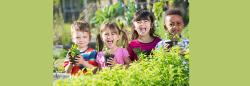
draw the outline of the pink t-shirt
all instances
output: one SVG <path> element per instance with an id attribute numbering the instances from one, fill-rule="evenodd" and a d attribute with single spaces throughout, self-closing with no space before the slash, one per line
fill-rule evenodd
<path id="1" fill-rule="evenodd" d="M 147 55 L 150 54 L 152 49 L 154 49 L 158 42 L 162 40 L 161 39 L 157 37 L 151 42 L 149 43 L 143 43 L 138 41 L 138 39 L 132 40 L 129 44 L 127 49 L 129 53 L 131 61 L 138 60 L 138 56 L 136 56 L 140 53 L 143 53 Z"/>
<path id="2" fill-rule="evenodd" d="M 129 55 L 127 50 L 123 48 L 117 48 L 115 52 L 112 54 L 114 54 L 114 58 L 117 63 L 120 64 L 124 65 L 125 64 L 124 60 L 126 57 L 127 59 Z M 104 53 L 102 50 L 100 53 L 99 51 L 96 58 L 96 62 L 102 67 L 106 67 Z"/>

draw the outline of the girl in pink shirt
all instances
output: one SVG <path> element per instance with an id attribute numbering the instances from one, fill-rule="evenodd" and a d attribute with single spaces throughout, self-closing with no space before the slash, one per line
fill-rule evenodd
<path id="1" fill-rule="evenodd" d="M 154 49 L 156 45 L 161 39 L 155 36 L 154 35 L 155 28 L 154 25 L 154 17 L 152 13 L 146 10 L 141 10 L 137 12 L 136 12 L 134 16 L 132 21 L 133 23 L 132 30 L 133 28 L 132 40 L 129 44 L 127 48 L 128 52 L 129 52 L 130 58 L 133 61 L 138 60 L 138 55 L 141 53 L 148 55 L 150 54 L 152 49 Z"/>
<path id="2" fill-rule="evenodd" d="M 127 44 L 127 37 L 124 31 L 123 31 L 114 23 L 106 23 L 102 25 L 100 29 L 100 33 L 98 34 L 97 39 L 98 51 L 99 51 L 96 58 L 96 62 L 97 62 L 99 67 L 102 68 L 108 66 L 112 66 L 116 64 L 128 65 L 130 62 L 129 55 L 127 50 L 123 48 L 118 46 L 118 40 L 119 42 L 121 38 L 125 40 L 125 44 Z"/>

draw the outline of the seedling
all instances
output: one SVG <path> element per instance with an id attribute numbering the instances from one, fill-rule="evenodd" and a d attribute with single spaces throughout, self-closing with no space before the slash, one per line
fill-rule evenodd
<path id="1" fill-rule="evenodd" d="M 72 44 L 71 49 L 70 47 L 69 53 L 70 57 L 69 57 L 71 61 L 71 63 L 72 61 L 74 65 L 76 63 L 75 59 L 77 56 L 78 54 L 79 56 L 80 52 L 77 48 L 78 46 L 76 44 Z"/>
<path id="2" fill-rule="evenodd" d="M 112 55 L 109 49 L 105 48 L 104 49 L 105 64 L 108 66 L 108 65 L 112 65 L 106 62 L 112 58 L 113 60 L 114 56 L 113 53 Z"/>

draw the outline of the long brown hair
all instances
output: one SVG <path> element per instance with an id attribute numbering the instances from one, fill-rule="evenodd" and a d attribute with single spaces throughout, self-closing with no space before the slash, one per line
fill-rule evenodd
<path id="1" fill-rule="evenodd" d="M 104 43 L 101 37 L 102 32 L 107 29 L 109 29 L 115 31 L 120 35 L 122 35 L 122 38 L 120 39 L 123 46 L 124 47 L 126 47 L 128 43 L 128 38 L 125 32 L 119 28 L 117 24 L 112 22 L 107 22 L 109 23 L 105 23 L 102 25 L 101 26 L 100 31 L 99 29 L 99 34 L 97 36 L 97 49 L 98 51 L 102 51 L 104 46 Z"/>
<path id="2" fill-rule="evenodd" d="M 149 33 L 151 37 L 156 37 L 154 36 L 155 28 L 154 22 L 155 20 L 154 15 L 150 12 L 146 10 L 140 10 L 136 12 L 132 20 L 132 23 L 137 21 L 144 20 L 150 20 L 151 24 L 150 33 Z M 133 33 L 132 36 L 132 40 L 135 39 L 137 39 L 139 37 L 138 33 L 135 29 L 135 27 L 133 23 L 132 25 L 132 30 L 133 28 L 132 33 Z"/>

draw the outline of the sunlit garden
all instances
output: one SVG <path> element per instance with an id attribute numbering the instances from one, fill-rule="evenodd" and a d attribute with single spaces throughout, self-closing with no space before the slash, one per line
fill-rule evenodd
<path id="1" fill-rule="evenodd" d="M 132 40 L 132 20 L 135 13 L 139 10 L 143 9 L 148 10 L 154 14 L 156 22 L 153 22 L 156 30 L 154 35 L 163 39 L 170 39 L 166 34 L 164 27 L 164 19 L 165 11 L 170 9 L 177 8 L 181 10 L 184 15 L 183 20 L 188 24 L 189 19 L 188 0 L 53 0 L 53 57 L 54 61 L 53 66 L 53 72 L 54 78 L 53 85 L 60 86 L 90 86 L 88 85 L 95 86 L 149 86 L 153 85 L 154 86 L 158 85 L 163 86 L 189 86 L 189 61 L 190 57 L 189 50 L 180 53 L 180 47 L 176 46 L 167 51 L 163 49 L 157 49 L 152 51 L 152 54 L 148 55 L 140 54 L 139 57 L 140 59 L 129 64 L 128 68 L 120 65 L 116 65 L 113 67 L 104 69 L 95 73 L 91 71 L 87 71 L 87 73 L 79 72 L 76 76 L 72 76 L 65 72 L 64 65 L 63 65 L 68 51 L 71 47 L 72 43 L 71 34 L 71 24 L 75 21 L 85 21 L 89 23 L 91 28 L 91 40 L 88 46 L 97 49 L 96 43 L 97 45 L 96 37 L 102 24 L 103 23 L 109 21 L 115 22 L 119 27 L 125 31 L 130 41 Z M 185 38 L 189 38 L 189 28 L 187 24 L 182 33 Z M 96 70 L 92 68 L 87 70 Z"/>

